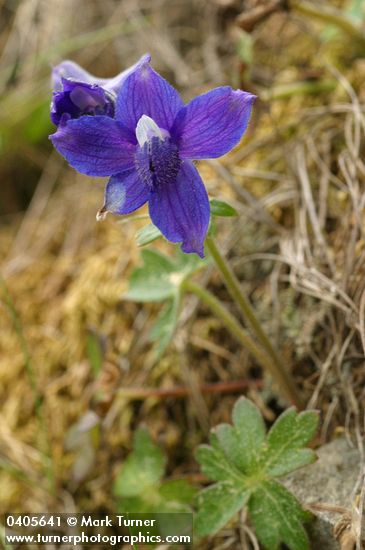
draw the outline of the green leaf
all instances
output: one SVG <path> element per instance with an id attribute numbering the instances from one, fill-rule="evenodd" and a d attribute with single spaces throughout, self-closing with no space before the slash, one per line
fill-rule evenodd
<path id="1" fill-rule="evenodd" d="M 256 467 L 259 461 L 260 450 L 264 441 L 266 431 L 264 421 L 258 408 L 252 402 L 242 396 L 236 403 L 234 407 L 232 417 L 239 444 L 239 451 L 242 455 L 240 462 L 243 470 Z"/>
<path id="2" fill-rule="evenodd" d="M 237 216 L 237 211 L 230 205 L 223 201 L 218 200 L 213 198 L 210 202 L 211 214 L 212 216 L 225 217 L 230 217 Z"/>
<path id="3" fill-rule="evenodd" d="M 162 233 L 161 232 L 156 226 L 152 224 L 148 224 L 141 229 L 136 233 L 136 238 L 138 247 L 144 246 L 158 239 L 158 238 L 162 237 Z"/>
<path id="4" fill-rule="evenodd" d="M 228 481 L 218 483 L 203 490 L 199 494 L 197 499 L 198 511 L 194 520 L 194 532 L 199 537 L 203 537 L 207 535 L 216 533 L 220 529 L 238 512 L 245 506 L 249 498 L 250 494 L 249 490 L 242 487 L 238 488 L 232 483 Z"/>
<path id="5" fill-rule="evenodd" d="M 118 511 L 123 512 L 144 513 L 191 512 L 191 503 L 196 495 L 197 489 L 184 480 L 161 481 L 165 471 L 166 459 L 160 448 L 154 444 L 147 430 L 140 427 L 134 434 L 134 448 L 125 461 L 114 483 L 114 493 L 118 498 Z"/>
<path id="6" fill-rule="evenodd" d="M 256 490 L 250 499 L 248 506 L 251 519 L 258 537 L 263 546 L 268 550 L 275 550 L 279 548 L 281 543 L 285 543 L 291 550 L 309 550 L 309 544 L 306 532 L 301 523 L 310 520 L 310 515 L 301 508 L 301 506 L 294 496 L 278 482 L 269 480 L 262 483 L 260 487 Z"/>
<path id="7" fill-rule="evenodd" d="M 174 260 L 175 270 L 189 275 L 203 268 L 208 264 L 209 260 L 207 259 L 201 259 L 198 255 L 194 254 L 187 254 L 183 252 L 179 249 L 177 249 Z"/>
<path id="8" fill-rule="evenodd" d="M 276 477 L 280 477 L 285 475 L 297 469 L 310 464 L 317 460 L 317 456 L 315 452 L 311 449 L 292 449 L 287 451 L 281 456 L 280 460 L 273 464 L 267 467 L 267 471 L 271 476 Z"/>
<path id="9" fill-rule="evenodd" d="M 306 533 L 302 525 L 309 517 L 292 494 L 276 481 L 274 477 L 284 475 L 317 459 L 315 453 L 310 449 L 302 448 L 314 437 L 318 424 L 318 414 L 314 411 L 308 411 L 298 414 L 294 409 L 290 409 L 280 416 L 267 435 L 263 418 L 258 408 L 246 398 L 240 398 L 235 404 L 232 415 L 233 425 L 221 424 L 211 432 L 211 445 L 200 446 L 197 453 L 197 459 L 201 466 L 202 472 L 209 478 L 217 482 L 201 492 L 198 499 L 198 531 L 202 535 L 212 534 L 227 523 L 240 508 L 247 505 L 259 539 L 266 548 L 274 550 L 283 542 L 292 550 L 306 550 L 308 546 Z M 246 495 L 240 504 L 240 495 Z"/>
<path id="10" fill-rule="evenodd" d="M 319 416 L 317 412 L 313 411 L 306 411 L 299 414 L 292 408 L 286 411 L 280 416 L 271 429 L 267 437 L 267 450 L 265 458 L 265 471 L 273 476 L 283 475 L 297 468 L 315 461 L 315 454 L 309 450 L 305 453 L 297 451 L 312 440 L 318 428 Z"/>
<path id="11" fill-rule="evenodd" d="M 214 441 L 214 434 L 212 434 L 211 439 L 212 446 L 204 445 L 199 446 L 196 453 L 196 460 L 200 463 L 202 472 L 209 478 L 218 481 L 224 481 L 229 479 L 237 483 L 244 484 L 244 476 L 236 468 L 234 464 L 232 464 L 222 448 Z"/>
<path id="12" fill-rule="evenodd" d="M 129 280 L 129 290 L 123 298 L 140 302 L 156 302 L 165 300 L 176 297 L 185 278 L 197 270 L 205 266 L 207 262 L 195 255 L 178 252 L 175 258 L 171 259 L 156 250 L 146 249 L 141 252 L 143 263 L 143 267 L 137 267 L 132 273 Z"/>
<path id="13" fill-rule="evenodd" d="M 154 250 L 143 250 L 141 254 L 144 265 L 134 270 L 129 280 L 129 290 L 123 298 L 140 302 L 147 302 L 162 301 L 172 297 L 176 292 L 176 284 L 173 278 L 174 266 L 172 262 L 164 255 Z"/>
<path id="14" fill-rule="evenodd" d="M 121 511 L 126 511 L 134 513 L 184 513 L 191 512 L 191 507 L 187 504 L 174 499 L 170 500 L 162 495 L 160 491 L 160 488 L 157 484 L 155 487 L 151 488 L 142 495 L 138 497 L 129 497 L 121 499 L 118 509 Z"/>
<path id="15" fill-rule="evenodd" d="M 181 479 L 182 480 L 173 480 L 167 481 L 161 484 L 159 491 L 163 501 L 167 503 L 172 507 L 181 511 L 190 511 L 191 509 L 190 505 L 191 505 L 197 493 L 197 489 L 185 480 Z"/>
<path id="16" fill-rule="evenodd" d="M 123 498 L 118 505 L 118 511 L 121 513 L 128 511 L 130 513 L 158 513 L 160 510 L 160 500 L 156 497 L 149 498 L 149 496 L 143 495 L 144 496 L 128 497 L 123 497 Z"/>
<path id="17" fill-rule="evenodd" d="M 150 332 L 150 339 L 157 344 L 155 344 L 155 354 L 157 360 L 161 358 L 170 342 L 175 331 L 178 320 L 178 316 L 180 303 L 180 295 L 176 294 L 164 307 Z"/>
<path id="18" fill-rule="evenodd" d="M 160 252 L 154 249 L 147 249 L 141 251 L 141 256 L 145 267 L 154 271 L 157 273 L 170 273 L 174 271 L 174 264 L 172 260 L 168 257 Z"/>
<path id="19" fill-rule="evenodd" d="M 267 439 L 269 447 L 270 447 L 274 450 L 285 447 L 290 447 L 297 448 L 306 444 L 313 438 L 318 428 L 319 416 L 316 411 L 306 411 L 298 414 L 294 408 L 291 408 L 284 412 L 278 419 L 270 430 Z"/>
<path id="20" fill-rule="evenodd" d="M 214 430 L 222 448 L 225 449 L 226 454 L 238 469 L 244 472 L 252 472 L 260 463 L 260 458 L 265 437 L 266 430 L 262 417 L 257 407 L 243 396 L 236 402 L 233 412 L 233 416 L 234 427 L 227 424 L 218 425 Z"/>
<path id="21" fill-rule="evenodd" d="M 160 480 L 164 473 L 165 464 L 166 460 L 160 448 L 154 444 L 147 430 L 140 427 L 134 434 L 134 448 L 132 453 L 127 457 L 117 478 L 114 485 L 114 491 L 117 496 L 130 497 L 143 496 L 147 490 L 157 484 Z"/>

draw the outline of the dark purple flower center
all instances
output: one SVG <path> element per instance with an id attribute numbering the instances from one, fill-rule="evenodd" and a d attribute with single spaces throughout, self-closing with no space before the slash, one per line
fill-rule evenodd
<path id="1" fill-rule="evenodd" d="M 179 157 L 177 146 L 168 138 L 162 140 L 157 137 L 151 137 L 142 147 L 138 147 L 135 156 L 135 164 L 137 172 L 140 178 L 152 191 L 160 186 L 165 186 L 176 180 L 182 162 Z"/>

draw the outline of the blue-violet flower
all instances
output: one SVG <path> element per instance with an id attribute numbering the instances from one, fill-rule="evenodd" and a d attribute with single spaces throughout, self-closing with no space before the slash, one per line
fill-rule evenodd
<path id="1" fill-rule="evenodd" d="M 53 95 L 51 105 L 51 120 L 56 125 L 64 125 L 68 120 L 78 118 L 84 115 L 104 115 L 113 117 L 115 112 L 115 103 L 116 95 L 127 77 L 142 64 L 150 60 L 150 55 L 144 55 L 137 63 L 113 78 L 105 79 L 95 77 L 74 62 L 66 60 L 53 68 L 52 73 L 52 81 Z"/>
<path id="2" fill-rule="evenodd" d="M 247 127 L 255 95 L 239 90 L 234 91 L 229 87 L 219 87 L 197 97 L 185 106 L 176 90 L 150 67 L 149 60 L 144 60 L 124 81 L 117 96 L 115 108 L 115 119 L 104 115 L 86 116 L 70 121 L 50 137 L 55 147 L 77 171 L 90 176 L 110 176 L 105 192 L 105 203 L 98 215 L 110 212 L 118 214 L 129 214 L 148 202 L 151 220 L 169 241 L 182 243 L 182 250 L 187 253 L 194 252 L 203 257 L 205 239 L 209 225 L 210 211 L 208 196 L 201 178 L 192 161 L 220 157 L 232 149 L 239 141 Z"/>

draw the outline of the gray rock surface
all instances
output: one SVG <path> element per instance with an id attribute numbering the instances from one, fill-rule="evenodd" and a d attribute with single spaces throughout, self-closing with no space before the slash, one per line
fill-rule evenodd
<path id="1" fill-rule="evenodd" d="M 349 510 L 350 515 L 354 502 L 353 491 L 359 474 L 360 466 L 360 455 L 358 449 L 349 446 L 346 438 L 342 437 L 324 446 L 317 451 L 319 458 L 317 462 L 282 479 L 285 486 L 292 491 L 303 505 L 319 505 L 322 509 L 314 511 L 316 518 L 308 528 L 313 550 L 340 550 L 340 545 L 332 532 L 336 524 L 339 529 L 340 521 L 345 529 L 352 523 L 349 514 L 331 511 L 332 507 Z M 343 544 L 342 548 L 351 549 L 352 545 L 347 546 Z"/>

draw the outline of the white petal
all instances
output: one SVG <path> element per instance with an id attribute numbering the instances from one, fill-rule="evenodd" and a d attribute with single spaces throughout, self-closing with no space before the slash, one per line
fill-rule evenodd
<path id="1" fill-rule="evenodd" d="M 136 129 L 136 135 L 138 142 L 141 147 L 153 137 L 157 137 L 162 140 L 164 140 L 166 136 L 166 132 L 158 127 L 158 126 L 153 119 L 146 115 L 142 115 L 137 124 Z"/>

